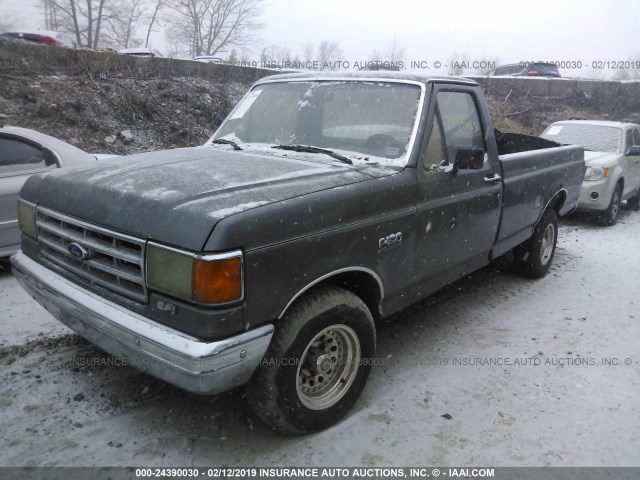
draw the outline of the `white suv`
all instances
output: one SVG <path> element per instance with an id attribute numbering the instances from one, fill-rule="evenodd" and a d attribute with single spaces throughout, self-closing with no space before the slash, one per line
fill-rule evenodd
<path id="1" fill-rule="evenodd" d="M 609 226 L 616 224 L 619 209 L 622 202 L 626 200 L 629 207 L 636 211 L 640 209 L 640 124 L 604 121 L 571 120 L 557 122 L 551 125 L 542 133 L 541 137 L 563 144 L 573 144 L 582 145 L 585 150 L 585 162 L 587 167 L 577 209 L 597 212 L 600 223 Z"/>

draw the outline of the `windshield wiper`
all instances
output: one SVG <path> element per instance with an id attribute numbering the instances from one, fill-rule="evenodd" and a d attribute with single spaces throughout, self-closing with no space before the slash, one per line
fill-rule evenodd
<path id="1" fill-rule="evenodd" d="M 211 141 L 212 144 L 220 144 L 231 145 L 235 151 L 238 151 L 243 150 L 237 143 L 231 140 L 225 139 L 216 139 Z"/>
<path id="2" fill-rule="evenodd" d="M 349 164 L 353 164 L 353 162 L 348 158 L 342 155 L 336 153 L 330 150 L 312 146 L 295 144 L 293 145 L 278 145 L 271 147 L 276 149 L 289 150 L 298 152 L 311 153 L 320 153 L 325 154 L 334 158 L 344 163 Z"/>

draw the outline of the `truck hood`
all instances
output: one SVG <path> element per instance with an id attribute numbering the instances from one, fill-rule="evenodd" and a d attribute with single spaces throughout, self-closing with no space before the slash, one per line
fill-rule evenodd
<path id="1" fill-rule="evenodd" d="M 584 154 L 584 158 L 586 166 L 591 167 L 603 167 L 608 166 L 616 162 L 620 155 L 621 154 L 607 152 L 587 151 L 585 150 Z"/>
<path id="2" fill-rule="evenodd" d="M 369 175 L 355 170 L 352 166 L 311 162 L 292 156 L 283 157 L 281 152 L 274 156 L 207 147 L 197 147 L 140 154 L 118 158 L 90 167 L 75 168 L 33 176 L 27 182 L 21 192 L 22 198 L 87 221 L 129 234 L 196 251 L 201 250 L 216 223 L 224 218 L 253 208 L 330 188 L 346 185 L 382 175 L 379 171 Z"/>

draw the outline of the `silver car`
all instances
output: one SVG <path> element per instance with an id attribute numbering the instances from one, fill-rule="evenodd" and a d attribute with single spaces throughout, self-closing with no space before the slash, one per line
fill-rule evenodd
<path id="1" fill-rule="evenodd" d="M 551 125 L 542 133 L 541 137 L 563 144 L 576 144 L 584 146 L 585 154 L 586 172 L 577 209 L 596 213 L 598 218 L 603 225 L 610 226 L 616 223 L 621 203 L 626 200 L 629 207 L 636 211 L 640 209 L 640 125 L 630 123 L 603 121 L 570 120 L 557 122 Z"/>
<path id="2" fill-rule="evenodd" d="M 51 136 L 32 130 L 18 127 L 0 126 L 0 258 L 7 257 L 18 251 L 20 240 L 20 234 L 17 218 L 17 200 L 19 191 L 29 176 L 35 174 L 63 167 L 72 167 L 94 163 L 99 159 L 109 157 L 113 155 L 93 155 Z"/>

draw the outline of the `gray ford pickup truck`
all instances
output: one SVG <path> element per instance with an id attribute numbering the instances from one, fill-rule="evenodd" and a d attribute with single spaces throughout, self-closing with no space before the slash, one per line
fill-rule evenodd
<path id="1" fill-rule="evenodd" d="M 475 82 L 458 78 L 436 78 L 390 73 L 359 72 L 355 74 L 287 74 L 266 78 L 256 83 L 204 146 L 133 155 L 98 165 L 30 177 L 22 190 L 19 204 L 22 250 L 12 257 L 13 272 L 24 288 L 54 316 L 91 342 L 153 376 L 195 393 L 214 394 L 245 384 L 250 405 L 268 425 L 288 435 L 317 431 L 338 421 L 357 399 L 375 362 L 376 322 L 509 252 L 517 269 L 531 277 L 544 277 L 553 259 L 557 237 L 557 218 L 575 209 L 585 171 L 582 147 L 558 145 L 543 139 L 495 131 L 481 90 Z"/>

